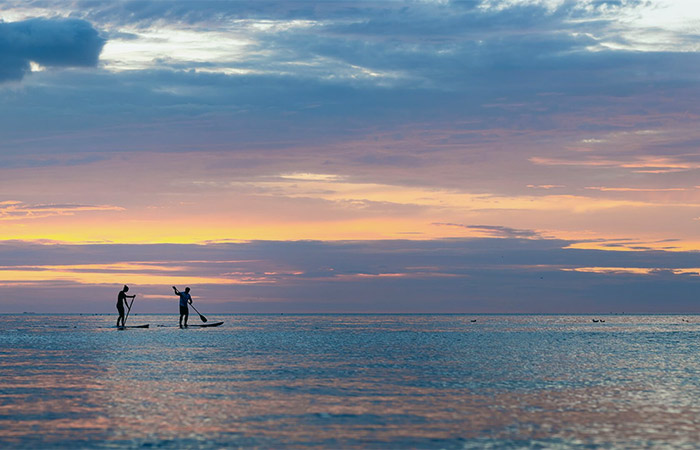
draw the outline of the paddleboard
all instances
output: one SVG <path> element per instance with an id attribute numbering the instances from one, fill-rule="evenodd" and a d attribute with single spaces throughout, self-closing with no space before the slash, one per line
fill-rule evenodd
<path id="1" fill-rule="evenodd" d="M 142 324 L 144 325 L 128 326 L 119 326 L 115 328 L 121 329 L 138 328 L 149 328 L 149 325 L 151 324 Z"/>
<path id="2" fill-rule="evenodd" d="M 216 327 L 221 325 L 225 322 L 222 321 L 220 322 L 207 323 L 199 324 L 188 324 L 188 328 L 191 327 Z"/>

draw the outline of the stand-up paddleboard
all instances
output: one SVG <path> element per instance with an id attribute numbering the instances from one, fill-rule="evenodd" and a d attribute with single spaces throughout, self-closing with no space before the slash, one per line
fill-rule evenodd
<path id="1" fill-rule="evenodd" d="M 121 330 L 123 329 L 138 328 L 149 328 L 149 325 L 151 324 L 142 324 L 144 325 L 139 325 L 119 326 L 115 327 Z"/>
<path id="2" fill-rule="evenodd" d="M 220 322 L 207 323 L 199 324 L 188 324 L 187 328 L 194 327 L 216 327 L 221 325 L 225 322 L 222 321 Z"/>

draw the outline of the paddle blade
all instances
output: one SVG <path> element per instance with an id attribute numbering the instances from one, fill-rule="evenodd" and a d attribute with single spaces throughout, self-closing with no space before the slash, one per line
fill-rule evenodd
<path id="1" fill-rule="evenodd" d="M 200 314 L 199 313 L 200 320 L 205 323 L 207 322 L 207 318 L 204 316 Z"/>

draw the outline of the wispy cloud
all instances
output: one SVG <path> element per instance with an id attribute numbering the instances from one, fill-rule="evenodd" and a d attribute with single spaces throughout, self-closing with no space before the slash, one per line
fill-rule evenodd
<path id="1" fill-rule="evenodd" d="M 92 205 L 70 204 L 29 204 L 19 201 L 14 201 L 8 200 L 0 202 L 0 221 L 7 220 L 39 219 L 54 216 L 68 216 L 83 212 L 106 211 L 121 211 L 125 209 L 119 206 L 107 205 Z"/>
<path id="2" fill-rule="evenodd" d="M 576 267 L 578 268 L 564 269 L 561 270 L 568 271 L 602 274 L 637 275 L 666 275 L 670 274 L 675 275 L 685 275 L 700 276 L 700 268 L 688 268 L 678 269 L 639 267 Z"/>
<path id="3" fill-rule="evenodd" d="M 469 225 L 454 223 L 433 223 L 433 225 L 440 226 L 457 227 L 475 231 L 479 235 L 501 238 L 540 238 L 541 236 L 538 232 L 531 230 L 516 229 L 502 226 L 482 225 Z"/>
<path id="4" fill-rule="evenodd" d="M 342 179 L 342 177 L 337 175 L 329 174 L 302 173 L 291 173 L 289 174 L 281 174 L 280 178 L 292 180 L 307 181 L 338 181 Z"/>
<path id="5" fill-rule="evenodd" d="M 691 188 L 636 188 L 614 187 L 595 186 L 585 187 L 585 189 L 591 190 L 595 190 L 605 192 L 680 192 L 692 190 L 696 189 L 695 187 Z"/>
<path id="6" fill-rule="evenodd" d="M 700 162 L 681 161 L 675 158 L 657 157 L 653 157 L 641 156 L 627 161 L 623 160 L 601 159 L 594 157 L 582 159 L 565 159 L 533 157 L 529 160 L 535 164 L 550 166 L 571 166 L 594 167 L 603 167 L 629 169 L 635 173 L 669 173 L 694 170 L 700 169 Z"/>
<path id="7" fill-rule="evenodd" d="M 546 189 L 546 190 L 559 188 L 563 188 L 566 186 L 562 185 L 554 185 L 550 184 L 536 185 L 531 184 L 527 185 L 528 188 L 539 189 Z"/>

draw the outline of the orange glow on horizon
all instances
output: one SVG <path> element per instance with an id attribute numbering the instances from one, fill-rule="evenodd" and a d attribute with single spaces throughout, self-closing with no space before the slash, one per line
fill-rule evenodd
<path id="1" fill-rule="evenodd" d="M 696 276 L 700 275 L 700 268 L 650 268 L 628 267 L 580 267 L 560 269 L 564 271 L 603 274 L 623 274 L 646 275 L 668 272 L 677 275 L 691 275 Z"/>
<path id="2" fill-rule="evenodd" d="M 571 248 L 610 250 L 635 250 L 642 246 L 662 250 L 700 250 L 695 221 L 700 203 L 700 188 L 679 188 L 585 187 L 534 195 L 532 189 L 510 195 L 452 188 L 368 182 L 342 174 L 308 171 L 283 171 L 267 176 L 230 178 L 198 168 L 203 156 L 182 154 L 172 158 L 160 172 L 147 171 L 153 163 L 148 156 L 132 157 L 93 164 L 89 173 L 54 172 L 43 168 L 10 171 L 16 179 L 34 178 L 46 183 L 65 186 L 57 195 L 33 185 L 35 191 L 24 197 L 10 193 L 0 204 L 2 232 L 0 239 L 45 242 L 139 244 L 195 244 L 223 242 L 318 240 L 324 241 L 402 239 L 419 240 L 450 238 L 511 237 L 572 240 Z M 115 169 L 109 165 L 114 163 L 122 172 L 139 175 L 125 186 L 107 175 Z M 474 224 L 526 231 L 520 235 L 494 234 L 475 229 Z M 192 166 L 191 178 L 177 183 L 165 172 L 176 172 L 184 165 Z M 522 187 L 563 188 L 562 184 L 528 183 Z M 102 189 L 93 193 L 83 187 L 87 181 Z M 627 242 L 610 246 L 610 240 L 627 238 Z M 213 161 L 226 162 L 223 154 Z M 452 228 L 435 224 L 456 224 Z M 672 220 L 659 220 L 671 214 Z"/>
<path id="3" fill-rule="evenodd" d="M 89 270 L 85 270 L 86 265 L 78 265 L 27 267 L 4 269 L 0 268 L 0 286 L 19 285 L 31 284 L 37 282 L 54 281 L 69 282 L 81 284 L 102 285 L 118 285 L 123 284 L 123 280 L 128 279 L 129 283 L 143 286 L 152 285 L 197 284 L 208 284 L 231 285 L 271 283 L 272 281 L 262 277 L 239 276 L 222 277 L 218 276 L 195 276 L 184 274 L 165 275 L 139 272 L 138 266 L 134 267 L 132 272 L 128 271 L 110 272 L 109 265 L 96 265 L 91 265 Z M 166 271 L 175 269 L 164 267 L 161 269 Z"/>
<path id="4" fill-rule="evenodd" d="M 443 234 L 429 224 L 423 224 L 420 230 L 416 232 L 416 224 L 409 220 L 359 220 L 343 222 L 282 223 L 278 224 L 267 223 L 256 225 L 233 225 L 229 226 L 203 221 L 196 225 L 169 223 L 165 226 L 160 222 L 142 222 L 132 227 L 126 227 L 120 224 L 101 223 L 95 224 L 77 224 L 69 223 L 52 226 L 49 233 L 45 227 L 6 227 L 4 239 L 13 240 L 40 241 L 44 240 L 71 243 L 102 243 L 149 244 L 165 243 L 182 244 L 195 244 L 222 241 L 220 242 L 264 240 L 366 240 L 408 238 L 418 235 L 423 238 L 438 237 Z"/>
<path id="5" fill-rule="evenodd" d="M 362 220 L 331 222 L 281 223 L 270 223 L 254 225 L 225 226 L 206 221 L 198 222 L 195 226 L 170 222 L 167 227 L 158 221 L 138 222 L 138 226 L 128 227 L 123 224 L 93 220 L 87 223 L 69 221 L 62 223 L 53 223 L 48 233 L 47 227 L 26 225 L 14 221 L 4 228 L 4 240 L 18 240 L 49 244 L 53 243 L 76 244 L 188 244 L 239 243 L 261 240 L 276 241 L 314 240 L 323 241 L 372 240 L 398 239 L 403 240 L 420 240 L 462 238 L 490 238 L 499 237 L 486 230 L 458 226 L 439 226 L 440 224 L 407 219 L 367 219 Z M 654 235 L 639 236 L 634 239 L 612 233 L 595 232 L 590 230 L 547 229 L 537 231 L 536 235 L 523 239 L 560 239 L 574 241 L 567 247 L 574 249 L 590 249 L 610 251 L 636 251 L 642 249 L 652 249 L 668 251 L 687 251 L 700 250 L 700 241 L 693 239 L 666 240 Z"/>

